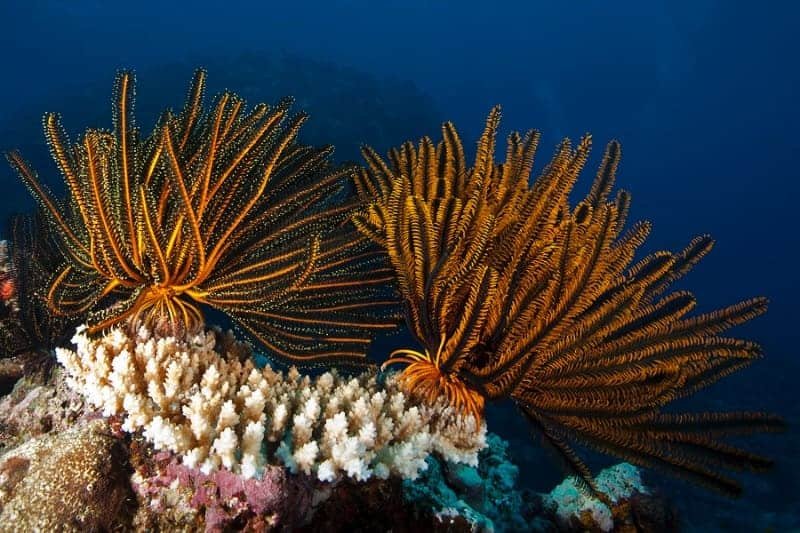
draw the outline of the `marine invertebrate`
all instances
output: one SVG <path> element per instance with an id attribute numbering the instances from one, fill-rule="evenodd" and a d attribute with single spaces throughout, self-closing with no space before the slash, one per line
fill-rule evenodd
<path id="1" fill-rule="evenodd" d="M 545 506 L 551 508 L 559 525 L 565 530 L 577 529 L 582 530 L 586 529 L 606 532 L 611 531 L 620 526 L 615 519 L 620 511 L 614 512 L 614 507 L 640 494 L 646 495 L 649 491 L 642 482 L 639 470 L 630 464 L 621 463 L 605 469 L 597 476 L 597 485 L 607 497 L 604 502 L 586 494 L 575 478 L 568 478 L 545 495 Z"/>
<path id="2" fill-rule="evenodd" d="M 8 241 L 2 240 L 0 243 L 0 317 L 4 317 L 16 310 L 17 303 L 16 294 L 17 292 L 13 274 L 12 263 L 8 253 Z"/>
<path id="3" fill-rule="evenodd" d="M 14 309 L 5 317 L 0 320 L 0 349 L 6 355 L 33 354 L 38 352 L 50 356 L 49 351 L 68 339 L 77 324 L 75 318 L 60 316 L 48 311 L 46 291 L 52 277 L 53 269 L 61 263 L 61 255 L 52 236 L 38 214 L 14 216 L 11 221 L 11 268 L 8 275 L 9 282 L 13 284 L 15 295 Z"/>
<path id="4" fill-rule="evenodd" d="M 478 464 L 474 466 L 449 463 L 434 457 L 428 458 L 429 467 L 416 481 L 403 481 L 403 497 L 418 512 L 434 512 L 441 521 L 451 522 L 452 517 L 459 516 L 469 524 L 472 530 L 483 531 L 510 532 L 547 531 L 540 520 L 531 520 L 530 507 L 536 506 L 538 498 L 523 493 L 516 487 L 519 470 L 511 461 L 506 452 L 509 444 L 494 433 L 488 433 L 487 446 L 480 451 Z"/>
<path id="5" fill-rule="evenodd" d="M 630 198 L 624 191 L 609 199 L 620 157 L 619 143 L 609 143 L 589 194 L 573 207 L 567 199 L 589 155 L 592 137 L 584 136 L 575 148 L 565 139 L 539 177 L 528 183 L 539 138 L 538 132 L 510 134 L 504 163 L 494 163 L 495 141 L 500 115 L 497 107 L 490 114 L 477 148 L 474 166 L 467 169 L 462 144 L 452 123 L 443 125 L 443 140 L 437 145 L 425 137 L 416 149 L 410 142 L 390 152 L 387 162 L 370 149 L 363 151 L 368 167 L 357 179 L 356 188 L 369 205 L 355 221 L 361 230 L 386 248 L 397 273 L 409 327 L 424 351 L 402 350 L 385 363 L 408 363 L 402 378 L 406 390 L 432 400 L 442 395 L 457 407 L 474 414 L 479 412 L 483 399 L 512 398 L 530 422 L 559 453 L 567 465 L 591 487 L 596 487 L 590 472 L 570 444 L 576 441 L 640 465 L 661 468 L 733 495 L 740 491 L 737 482 L 720 472 L 721 468 L 763 470 L 771 461 L 721 441 L 726 436 L 781 427 L 778 418 L 761 413 L 666 414 L 661 409 L 675 399 L 688 396 L 759 358 L 761 349 L 755 343 L 720 335 L 726 330 L 765 312 L 766 299 L 754 298 L 717 311 L 691 316 L 696 299 L 687 291 L 666 292 L 670 284 L 685 274 L 712 248 L 710 236 L 696 237 L 682 252 L 656 252 L 634 263 L 635 252 L 648 236 L 649 224 L 641 222 L 624 231 Z"/>
<path id="6" fill-rule="evenodd" d="M 170 331 L 199 330 L 203 322 L 201 306 L 206 305 L 222 310 L 277 355 L 292 360 L 336 357 L 360 361 L 372 331 L 394 327 L 390 301 L 381 296 L 391 274 L 382 263 L 382 253 L 347 223 L 355 201 L 344 197 L 343 189 L 353 170 L 349 167 L 334 168 L 329 161 L 330 147 L 318 149 L 302 145 L 295 140 L 306 115 L 289 116 L 290 98 L 272 107 L 260 103 L 248 111 L 243 100 L 231 93 L 220 94 L 211 110 L 203 110 L 206 73 L 198 70 L 181 113 L 165 113 L 150 135 L 141 135 L 133 120 L 133 75 L 127 71 L 118 74 L 113 99 L 113 132 L 89 129 L 78 143 L 70 144 L 58 115 L 48 113 L 43 120 L 47 142 L 69 189 L 66 201 L 56 199 L 17 152 L 6 155 L 57 230 L 66 260 L 46 294 L 51 311 L 67 316 L 88 317 L 89 330 L 95 333 L 125 320 Z"/>
<path id="7" fill-rule="evenodd" d="M 134 336 L 119 327 L 96 339 L 89 338 L 86 328 L 80 328 L 73 339 L 77 350 L 56 349 L 58 361 L 66 368 L 68 385 L 83 394 L 91 406 L 101 409 L 106 416 L 121 415 L 125 431 L 140 431 L 155 448 L 179 454 L 185 466 L 209 472 L 222 467 L 249 478 L 262 471 L 268 459 L 276 458 L 296 472 L 315 475 L 320 481 L 333 481 L 345 476 L 359 480 L 394 475 L 413 479 L 425 465 L 425 458 L 434 451 L 453 461 L 476 463 L 478 450 L 485 444 L 485 424 L 442 405 L 418 405 L 405 396 L 391 377 L 380 387 L 373 371 L 349 378 L 330 371 L 312 379 L 292 369 L 286 375 L 268 367 L 256 370 L 249 347 L 213 330 L 176 337 L 161 335 L 142 326 Z"/>
<path id="8" fill-rule="evenodd" d="M 2 274 L 0 277 L 0 301 L 3 301 L 4 303 L 8 302 L 13 299 L 16 295 L 16 285 L 13 278 L 8 274 Z"/>
<path id="9" fill-rule="evenodd" d="M 0 357 L 5 357 L 16 353 L 16 322 L 13 317 L 18 311 L 16 295 L 16 286 L 14 279 L 12 264 L 8 252 L 8 242 L 3 239 L 0 243 L 0 283 L 4 288 L 7 284 L 15 289 L 11 293 L 7 298 L 0 296 Z"/>

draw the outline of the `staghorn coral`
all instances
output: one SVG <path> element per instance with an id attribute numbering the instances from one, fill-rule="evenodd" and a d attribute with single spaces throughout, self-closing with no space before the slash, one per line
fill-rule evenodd
<path id="1" fill-rule="evenodd" d="M 64 250 L 64 262 L 46 294 L 51 311 L 68 317 L 88 317 L 89 330 L 97 332 L 124 321 L 177 333 L 198 330 L 203 324 L 201 306 L 206 305 L 222 310 L 277 355 L 292 360 L 314 361 L 331 357 L 360 362 L 373 331 L 394 327 L 392 302 L 383 296 L 392 275 L 383 264 L 383 254 L 348 224 L 355 200 L 344 197 L 344 187 L 353 171 L 351 167 L 334 168 L 328 161 L 332 148 L 315 149 L 295 141 L 306 115 L 289 116 L 290 98 L 273 107 L 261 103 L 247 112 L 244 100 L 231 93 L 221 94 L 208 112 L 203 107 L 205 72 L 197 71 L 185 106 L 178 116 L 166 111 L 150 135 L 141 135 L 133 120 L 134 79 L 128 71 L 118 74 L 113 101 L 113 132 L 89 129 L 78 143 L 70 144 L 58 115 L 48 113 L 43 120 L 46 138 L 69 191 L 65 201 L 55 198 L 16 151 L 6 155 L 42 207 Z"/>
<path id="2" fill-rule="evenodd" d="M 746 366 L 761 355 L 757 344 L 720 335 L 726 330 L 765 312 L 765 298 L 750 299 L 717 311 L 691 316 L 696 301 L 688 291 L 666 292 L 670 284 L 688 272 L 713 246 L 709 236 L 696 237 L 682 252 L 656 252 L 635 263 L 634 254 L 650 232 L 648 223 L 638 223 L 623 232 L 631 198 L 624 191 L 609 199 L 620 157 L 619 143 L 609 143 L 589 194 L 572 208 L 568 198 L 589 154 L 592 139 L 587 134 L 574 149 L 566 139 L 538 178 L 528 184 L 539 137 L 538 131 L 509 135 L 504 163 L 494 163 L 495 140 L 501 112 L 496 107 L 489 115 L 472 168 L 467 168 L 462 144 L 452 123 L 443 125 L 443 140 L 437 145 L 425 137 L 416 149 L 410 142 L 390 152 L 388 162 L 368 148 L 363 153 L 369 167 L 360 174 L 355 185 L 368 206 L 355 220 L 360 230 L 387 249 L 397 274 L 410 328 L 424 351 L 398 350 L 384 364 L 406 363 L 401 379 L 405 390 L 430 401 L 443 397 L 459 409 L 478 415 L 485 399 L 512 398 L 530 422 L 556 450 L 569 468 L 596 491 L 591 472 L 569 444 L 576 441 L 640 465 L 659 468 L 735 496 L 741 487 L 721 470 L 763 470 L 771 461 L 723 442 L 723 437 L 782 427 L 779 419 L 762 413 L 664 413 L 662 408 Z"/>
<path id="3" fill-rule="evenodd" d="M 389 377 L 380 387 L 373 372 L 349 379 L 331 370 L 312 380 L 293 369 L 286 375 L 267 367 L 256 370 L 249 349 L 228 335 L 211 331 L 192 334 L 179 338 L 159 336 L 142 326 L 134 338 L 118 327 L 97 339 L 91 339 L 82 326 L 73 339 L 77 350 L 56 349 L 57 357 L 68 373 L 67 384 L 84 394 L 89 404 L 101 409 L 104 415 L 121 415 L 123 430 L 138 431 L 159 450 L 167 450 L 181 455 L 183 464 L 207 473 L 222 467 L 250 478 L 262 472 L 268 457 L 276 456 L 293 471 L 313 474 L 322 481 L 334 481 L 343 477 L 365 480 L 373 476 L 384 479 L 391 474 L 413 479 L 425 465 L 425 457 L 434 451 L 454 461 L 476 463 L 478 450 L 485 445 L 485 425 L 444 405 L 414 405 L 398 388 L 396 379 Z"/>

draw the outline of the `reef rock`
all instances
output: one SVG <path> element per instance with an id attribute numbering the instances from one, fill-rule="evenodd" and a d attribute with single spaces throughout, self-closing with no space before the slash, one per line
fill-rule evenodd
<path id="1" fill-rule="evenodd" d="M 87 414 L 85 403 L 80 395 L 67 387 L 61 367 L 55 367 L 45 383 L 38 376 L 34 375 L 24 377 L 18 381 L 11 392 L 0 400 L 0 451 L 12 448 L 33 438 L 51 432 L 62 432 L 72 427 L 79 419 Z"/>
<path id="2" fill-rule="evenodd" d="M 65 432 L 45 435 L 34 439 L 7 452 L 0 458 L 0 531 L 96 531 L 124 527 L 125 517 L 130 515 L 124 508 L 132 502 L 125 447 L 122 441 L 112 435 L 108 423 L 100 419 L 73 427 Z"/>

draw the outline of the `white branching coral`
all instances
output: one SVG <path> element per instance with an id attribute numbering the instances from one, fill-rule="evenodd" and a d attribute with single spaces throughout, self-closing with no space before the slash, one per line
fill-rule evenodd
<path id="1" fill-rule="evenodd" d="M 322 481 L 333 481 L 345 476 L 358 480 L 394 475 L 414 479 L 426 466 L 425 458 L 434 451 L 451 461 L 477 465 L 477 452 L 485 446 L 486 424 L 456 412 L 443 403 L 432 406 L 416 403 L 401 391 L 393 374 L 380 383 L 378 374 L 368 372 L 355 377 L 341 376 L 334 369 L 315 378 L 302 375 L 293 367 L 288 373 L 255 367 L 248 346 L 235 341 L 231 333 L 208 331 L 182 338 L 157 336 L 142 327 L 135 336 L 117 328 L 94 340 L 80 327 L 73 339 L 76 350 L 56 349 L 57 358 L 67 371 L 69 386 L 85 395 L 89 403 L 107 415 L 120 415 L 125 431 L 139 432 L 158 449 L 180 454 L 185 465 L 208 472 L 221 466 L 247 477 L 257 476 L 269 457 L 276 457 L 294 472 L 312 474 Z"/>

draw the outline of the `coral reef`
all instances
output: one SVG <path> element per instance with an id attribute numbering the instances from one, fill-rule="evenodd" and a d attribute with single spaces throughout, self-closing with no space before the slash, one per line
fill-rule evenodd
<path id="1" fill-rule="evenodd" d="M 472 530 L 504 532 L 537 530 L 538 525 L 532 524 L 531 509 L 536 507 L 536 498 L 522 493 L 516 486 L 518 469 L 507 457 L 507 442 L 491 432 L 487 438 L 487 447 L 480 452 L 478 464 L 474 466 L 450 463 L 433 457 L 428 459 L 429 467 L 416 482 L 403 482 L 403 493 L 406 500 L 418 509 L 430 509 L 444 522 L 457 516 L 463 517 L 471 526 Z"/>
<path id="2" fill-rule="evenodd" d="M 68 430 L 85 416 L 87 409 L 86 403 L 81 395 L 70 388 L 64 380 L 64 370 L 56 366 L 44 382 L 39 375 L 27 375 L 17 381 L 12 391 L 0 400 L 0 450 L 17 446 L 33 438 L 52 432 L 60 433 Z"/>
<path id="3" fill-rule="evenodd" d="M 608 497 L 608 503 L 599 500 L 586 493 L 575 478 L 567 478 L 550 492 L 546 499 L 545 505 L 554 507 L 555 514 L 562 527 L 566 529 L 578 528 L 587 523 L 594 525 L 603 531 L 611 531 L 614 527 L 613 505 L 638 493 L 648 493 L 647 489 L 642 485 L 640 473 L 636 467 L 626 463 L 622 463 L 601 471 L 597 476 L 595 481 L 599 490 Z"/>
<path id="4" fill-rule="evenodd" d="M 70 428 L 69 430 L 39 437 L 8 451 L 0 457 L 0 531 L 107 531 L 124 525 L 132 513 L 123 511 L 132 496 L 128 480 L 130 474 L 127 470 L 124 447 L 120 441 L 109 433 L 106 421 L 98 420 Z"/>
<path id="5" fill-rule="evenodd" d="M 168 450 L 182 456 L 184 464 L 209 473 L 221 467 L 250 478 L 259 474 L 266 464 L 265 448 L 293 471 L 312 475 L 323 481 L 334 481 L 344 476 L 362 481 L 373 477 L 386 478 L 391 474 L 413 479 L 425 465 L 425 458 L 434 451 L 453 461 L 476 464 L 478 450 L 485 445 L 485 425 L 442 405 L 415 405 L 398 389 L 396 379 L 391 375 L 379 386 L 374 372 L 350 378 L 331 371 L 312 379 L 292 369 L 285 375 L 268 367 L 256 369 L 248 347 L 227 335 L 211 331 L 176 338 L 159 336 L 142 326 L 135 337 L 128 337 L 120 327 L 95 340 L 87 336 L 86 328 L 79 328 L 73 340 L 77 350 L 57 349 L 57 358 L 67 371 L 67 383 L 86 397 L 87 402 L 108 416 L 120 415 L 124 431 L 140 431 L 159 450 Z"/>
<path id="6" fill-rule="evenodd" d="M 19 381 L 13 393 L 0 403 L 0 444 L 10 448 L 40 438 L 52 438 L 51 445 L 60 446 L 59 439 L 74 427 L 85 427 L 88 423 L 105 436 L 119 435 L 115 449 L 123 455 L 101 456 L 98 461 L 114 463 L 105 467 L 130 463 L 132 472 L 126 473 L 131 497 L 119 512 L 120 520 L 136 530 L 199 531 L 290 529 L 300 531 L 382 530 L 390 523 L 393 531 L 471 531 L 480 525 L 485 531 L 568 531 L 570 522 L 558 519 L 556 502 L 545 505 L 548 497 L 517 488 L 518 470 L 509 459 L 506 441 L 490 433 L 475 466 L 445 461 L 437 454 L 427 456 L 426 467 L 414 481 L 392 476 L 385 480 L 374 476 L 365 482 L 345 476 L 334 482 L 322 482 L 315 476 L 291 472 L 282 465 L 265 465 L 259 476 L 250 479 L 223 468 L 205 473 L 182 463 L 179 455 L 155 449 L 142 433 L 121 433 L 123 418 L 116 414 L 105 420 L 65 384 L 66 372 L 57 367 L 44 385 L 25 378 Z M 643 531 L 671 531 L 663 524 L 675 524 L 669 507 L 656 498 L 647 500 L 635 495 L 613 507 L 613 521 L 620 530 L 638 523 Z M 80 513 L 64 518 L 69 524 Z M 587 515 L 576 516 L 586 525 Z M 105 494 L 93 494 L 104 503 Z M 603 487 L 614 495 L 613 485 Z M 32 515 L 30 521 L 46 519 Z"/>
<path id="7" fill-rule="evenodd" d="M 462 143 L 452 123 L 442 126 L 443 140 L 437 145 L 429 138 L 391 150 L 387 162 L 371 149 L 363 150 L 367 166 L 355 184 L 367 207 L 354 221 L 361 231 L 386 248 L 397 275 L 410 329 L 423 350 L 397 349 L 384 364 L 405 363 L 401 380 L 405 391 L 431 402 L 443 398 L 459 409 L 479 417 L 486 399 L 511 398 L 573 473 L 599 494 L 591 472 L 572 446 L 575 441 L 643 466 L 661 469 L 733 496 L 742 489 L 724 470 L 765 470 L 772 461 L 724 442 L 724 438 L 753 432 L 781 430 L 781 419 L 764 413 L 668 413 L 661 411 L 669 402 L 688 396 L 760 358 L 760 347 L 753 342 L 722 336 L 723 332 L 766 311 L 766 299 L 756 297 L 717 311 L 691 316 L 696 299 L 687 291 L 664 292 L 709 252 L 713 243 L 709 236 L 697 237 L 680 253 L 656 252 L 634 263 L 635 254 L 649 233 L 649 224 L 639 222 L 624 232 L 630 199 L 625 191 L 610 199 L 620 156 L 620 144 L 610 142 L 588 195 L 573 207 L 568 198 L 589 155 L 591 136 L 584 136 L 575 148 L 565 139 L 541 175 L 528 185 L 540 136 L 536 131 L 509 134 L 505 161 L 499 165 L 493 160 L 501 111 L 492 109 L 477 147 L 474 167 L 467 167 Z"/>
<path id="8" fill-rule="evenodd" d="M 403 496 L 418 512 L 432 512 L 442 524 L 467 523 L 461 529 L 492 532 L 618 531 L 625 532 L 646 531 L 650 532 L 675 531 L 679 522 L 670 503 L 655 495 L 642 483 L 639 470 L 628 464 L 616 465 L 600 472 L 596 480 L 601 491 L 608 496 L 605 502 L 587 493 L 577 478 L 568 478 L 549 493 L 541 494 L 517 487 L 519 471 L 507 454 L 508 443 L 491 432 L 487 438 L 487 447 L 481 450 L 477 467 L 449 463 L 432 456 L 428 459 L 429 467 L 416 482 L 403 482 Z"/>
<path id="9" fill-rule="evenodd" d="M 205 71 L 197 71 L 182 111 L 164 113 L 151 134 L 142 135 L 134 122 L 133 74 L 120 72 L 113 95 L 113 131 L 91 129 L 71 144 L 57 114 L 44 116 L 46 139 L 68 189 L 65 199 L 55 197 L 16 151 L 7 157 L 42 208 L 43 218 L 17 218 L 10 267 L 6 248 L 0 244 L 0 330 L 6 353 L 9 339 L 45 356 L 77 320 L 73 349 L 54 349 L 62 370 L 20 380 L 0 406 L 0 527 L 89 529 L 204 530 L 342 529 L 341 509 L 350 509 L 351 527 L 371 530 L 391 516 L 395 530 L 600 531 L 669 530 L 675 517 L 641 482 L 638 468 L 622 463 L 595 476 L 573 448 L 575 443 L 679 475 L 734 496 L 742 489 L 725 470 L 763 470 L 771 461 L 725 442 L 726 437 L 781 428 L 780 419 L 763 413 L 672 413 L 663 408 L 750 364 L 761 352 L 756 343 L 722 336 L 723 332 L 766 311 L 766 300 L 758 298 L 694 317 L 695 298 L 687 291 L 665 292 L 712 249 L 710 237 L 697 237 L 681 252 L 657 252 L 633 262 L 650 229 L 642 222 L 624 232 L 630 200 L 625 191 L 610 199 L 620 155 L 619 144 L 609 143 L 589 194 L 573 207 L 568 199 L 588 157 L 592 138 L 563 142 L 541 176 L 529 184 L 539 133 L 510 134 L 504 163 L 494 161 L 499 108 L 491 111 L 471 168 L 454 126 L 445 123 L 439 145 L 428 139 L 390 151 L 388 161 L 366 148 L 366 169 L 331 164 L 332 147 L 314 148 L 298 142 L 305 115 L 290 116 L 290 100 L 247 108 L 242 98 L 226 91 L 205 108 Z M 546 496 L 517 489 L 518 470 L 507 457 L 507 442 L 488 433 L 483 417 L 486 400 L 511 399 L 573 474 Z M 418 347 L 394 350 L 379 373 L 364 357 L 374 333 L 396 329 L 401 304 Z M 208 307 L 224 313 L 266 350 L 266 360 L 311 366 L 311 376 L 258 363 L 250 345 L 205 324 Z M 363 370 L 350 376 L 335 367 L 348 364 Z M 392 364 L 406 365 L 400 373 L 383 373 Z"/>
<path id="10" fill-rule="evenodd" d="M 602 500 L 587 494 L 578 478 L 569 477 L 542 498 L 542 506 L 544 514 L 549 516 L 559 531 L 634 532 L 644 531 L 651 532 L 667 532 L 679 530 L 679 521 L 673 505 L 665 501 L 661 496 L 654 494 L 643 484 L 640 471 L 631 464 L 622 463 L 602 470 L 595 479 L 600 491 L 606 496 Z"/>
<path id="11" fill-rule="evenodd" d="M 130 480 L 140 502 L 140 511 L 134 516 L 134 524 L 140 530 L 170 530 L 183 527 L 202 527 L 207 531 L 220 531 L 227 526 L 246 523 L 253 530 L 268 530 L 279 527 L 288 528 L 301 522 L 311 511 L 311 484 L 289 475 L 282 466 L 268 466 L 258 478 L 244 478 L 225 469 L 205 473 L 178 463 L 176 456 L 164 451 L 154 456 L 150 464 L 142 460 Z"/>

